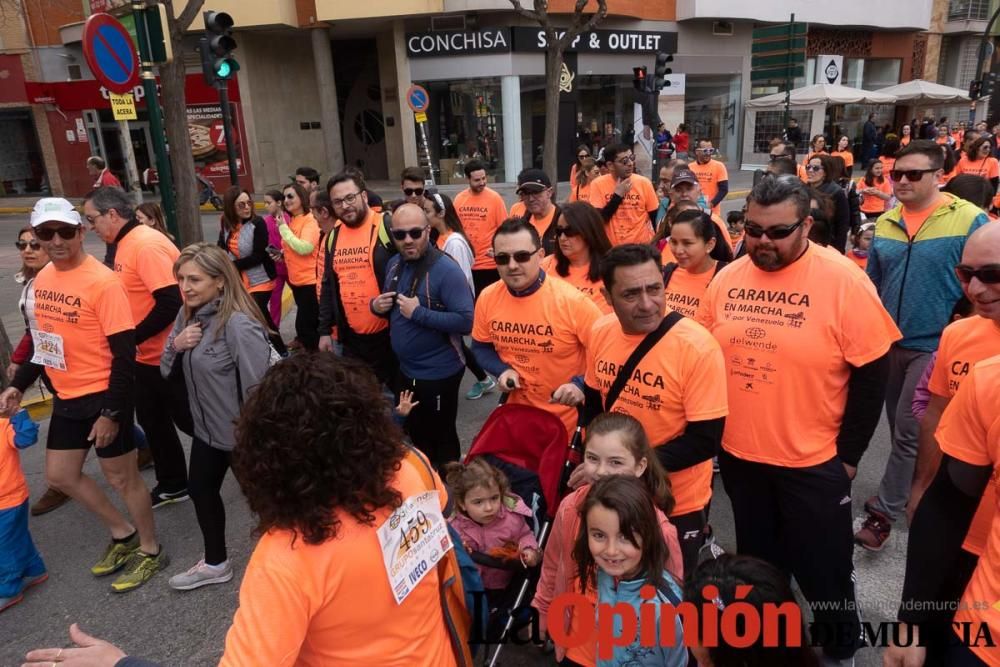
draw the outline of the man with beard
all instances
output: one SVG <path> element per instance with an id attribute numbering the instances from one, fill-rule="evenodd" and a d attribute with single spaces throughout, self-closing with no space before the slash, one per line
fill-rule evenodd
<path id="1" fill-rule="evenodd" d="M 632 150 L 623 144 L 615 144 L 605 148 L 603 154 L 610 171 L 591 182 L 591 203 L 600 209 L 602 216 L 607 224 L 607 233 L 612 246 L 630 243 L 649 243 L 653 237 L 659 201 L 652 183 L 648 178 L 635 173 L 635 158 Z"/>

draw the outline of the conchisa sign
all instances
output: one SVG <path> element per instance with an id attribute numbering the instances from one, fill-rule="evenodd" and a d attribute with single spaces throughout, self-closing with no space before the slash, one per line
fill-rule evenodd
<path id="1" fill-rule="evenodd" d="M 548 44 L 543 30 L 525 27 L 500 28 L 482 28 L 471 31 L 442 31 L 407 34 L 406 40 L 408 55 L 415 58 L 448 55 L 463 55 L 496 54 L 514 52 L 543 52 Z M 620 29 L 622 30 L 594 30 L 581 34 L 573 41 L 568 50 L 573 52 L 622 53 L 632 54 L 637 53 L 676 52 L 677 33 Z"/>

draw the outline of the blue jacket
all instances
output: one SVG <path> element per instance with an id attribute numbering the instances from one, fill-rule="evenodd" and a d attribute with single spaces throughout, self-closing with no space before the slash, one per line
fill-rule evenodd
<path id="1" fill-rule="evenodd" d="M 637 580 L 615 582 L 614 578 L 598 569 L 597 573 L 598 603 L 613 606 L 619 603 L 629 604 L 634 608 L 637 620 L 641 618 L 640 605 L 656 605 L 656 646 L 652 647 L 641 645 L 638 639 L 642 627 L 637 628 L 637 639 L 632 645 L 615 647 L 612 660 L 603 660 L 598 657 L 597 667 L 686 667 L 688 659 L 687 650 L 683 644 L 683 627 L 679 617 L 675 617 L 673 645 L 663 647 L 660 637 L 660 613 L 662 606 L 672 607 L 682 599 L 681 591 L 669 573 L 664 570 L 662 577 L 669 589 L 669 593 L 661 590 L 653 600 L 645 600 L 640 597 L 640 589 L 648 583 L 645 578 Z M 622 630 L 621 616 L 614 614 L 614 634 L 620 637 Z"/>
<path id="2" fill-rule="evenodd" d="M 903 348 L 920 351 L 931 352 L 937 349 L 940 336 L 950 317 L 954 305 L 964 295 L 954 271 L 955 264 L 959 264 L 967 236 L 988 222 L 988 217 L 981 209 L 966 201 L 948 195 L 949 201 L 931 213 L 912 240 L 907 233 L 900 205 L 883 214 L 876 223 L 874 240 L 870 251 L 866 270 L 877 288 L 883 304 L 904 336 L 898 343 Z"/>
<path id="3" fill-rule="evenodd" d="M 409 319 L 403 316 L 395 304 L 389 313 L 391 345 L 399 361 L 401 370 L 408 378 L 422 380 L 439 380 L 455 375 L 465 367 L 465 360 L 462 350 L 462 336 L 470 333 L 473 325 L 474 303 L 471 289 L 460 266 L 447 255 L 442 254 L 417 286 L 415 295 L 420 304 Z M 394 275 L 400 271 L 396 290 L 407 294 L 415 274 L 414 263 L 404 262 L 398 254 L 392 258 L 387 265 L 384 291 L 390 291 Z M 402 269 L 396 269 L 402 261 Z"/>

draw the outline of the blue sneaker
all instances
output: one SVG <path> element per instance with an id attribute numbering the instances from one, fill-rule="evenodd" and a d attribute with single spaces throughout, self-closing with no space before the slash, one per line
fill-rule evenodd
<path id="1" fill-rule="evenodd" d="M 465 398 L 469 400 L 475 400 L 479 399 L 486 394 L 492 392 L 497 386 L 496 382 L 489 374 L 486 379 L 475 383 L 466 394 Z"/>

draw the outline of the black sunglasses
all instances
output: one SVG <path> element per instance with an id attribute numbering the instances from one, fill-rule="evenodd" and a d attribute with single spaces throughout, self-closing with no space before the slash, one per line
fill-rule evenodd
<path id="1" fill-rule="evenodd" d="M 41 241 L 51 241 L 57 233 L 63 240 L 71 240 L 77 236 L 79 227 L 75 226 L 63 226 L 56 228 L 36 228 L 34 231 L 35 236 Z"/>
<path id="2" fill-rule="evenodd" d="M 406 230 L 401 230 L 395 229 L 391 231 L 393 238 L 398 241 L 404 241 L 408 236 L 414 240 L 420 239 L 427 227 L 425 227 L 413 228 Z"/>
<path id="3" fill-rule="evenodd" d="M 920 169 L 904 170 L 892 169 L 889 173 L 892 180 L 898 182 L 905 176 L 910 183 L 922 180 L 924 174 L 936 172 L 939 169 L 933 168 L 929 169 Z"/>
<path id="4" fill-rule="evenodd" d="M 750 221 L 746 221 L 744 225 L 744 230 L 747 235 L 753 238 L 760 238 L 765 235 L 772 240 L 778 240 L 785 239 L 793 233 L 803 224 L 804 220 L 800 220 L 796 224 L 771 227 L 766 229 Z"/>
<path id="5" fill-rule="evenodd" d="M 403 188 L 402 191 L 406 197 L 414 196 L 422 196 L 425 192 L 424 188 L 420 187 L 421 188 Z"/>
<path id="6" fill-rule="evenodd" d="M 42 247 L 39 242 L 34 240 L 30 241 L 25 241 L 19 240 L 15 242 L 15 245 L 19 251 L 23 251 L 30 246 L 31 250 L 38 250 Z"/>
<path id="7" fill-rule="evenodd" d="M 295 198 L 297 195 L 294 193 L 286 193 L 283 198 L 287 200 Z"/>
<path id="8" fill-rule="evenodd" d="M 563 236 L 567 238 L 571 238 L 579 236 L 580 232 L 572 227 L 566 226 L 557 226 L 555 232 L 556 237 Z"/>
<path id="9" fill-rule="evenodd" d="M 978 278 L 983 284 L 996 284 L 1000 283 L 1000 265 L 996 264 L 992 265 L 988 265 L 977 269 L 962 264 L 955 266 L 955 272 L 961 283 L 970 283 L 973 278 Z"/>
<path id="10" fill-rule="evenodd" d="M 537 253 L 538 249 L 531 251 L 519 251 L 512 253 L 495 253 L 494 260 L 497 266 L 508 266 L 512 257 L 516 263 L 521 264 L 527 263 L 533 255 Z"/>

